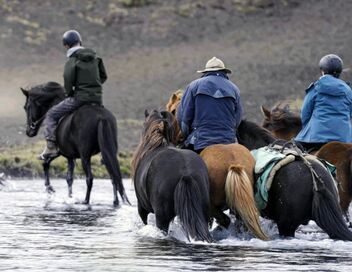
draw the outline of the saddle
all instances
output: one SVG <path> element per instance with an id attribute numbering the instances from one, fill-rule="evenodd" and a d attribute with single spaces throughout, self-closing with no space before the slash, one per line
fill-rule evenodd
<path id="1" fill-rule="evenodd" d="M 251 152 L 256 161 L 255 168 L 256 185 L 255 188 L 255 198 L 258 208 L 262 210 L 265 209 L 268 201 L 268 193 L 271 187 L 274 178 L 278 170 L 282 167 L 296 160 L 302 160 L 310 170 L 312 174 L 314 188 L 317 189 L 316 182 L 320 182 L 320 177 L 315 172 L 311 165 L 313 161 L 318 163 L 325 167 L 334 179 L 336 171 L 336 167 L 329 163 L 305 152 L 292 141 L 286 142 L 280 140 L 273 143 L 268 146 L 253 150 Z M 337 185 L 335 189 L 337 190 Z"/>

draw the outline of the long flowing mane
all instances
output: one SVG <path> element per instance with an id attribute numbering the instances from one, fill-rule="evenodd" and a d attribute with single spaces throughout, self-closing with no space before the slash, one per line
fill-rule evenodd
<path id="1" fill-rule="evenodd" d="M 265 146 L 275 141 L 276 139 L 271 133 L 271 132 L 256 124 L 252 122 L 246 120 L 242 120 L 237 130 L 237 136 L 239 143 L 245 146 L 251 150 L 254 149 Z"/>
<path id="2" fill-rule="evenodd" d="M 131 164 L 132 166 L 132 175 L 133 177 L 140 161 L 150 152 L 156 149 L 156 148 L 169 146 L 171 144 L 177 144 L 177 124 L 175 119 L 172 114 L 166 111 L 161 111 L 153 110 L 148 116 L 146 113 L 146 120 L 145 120 L 141 137 L 140 142 L 133 156 Z"/>

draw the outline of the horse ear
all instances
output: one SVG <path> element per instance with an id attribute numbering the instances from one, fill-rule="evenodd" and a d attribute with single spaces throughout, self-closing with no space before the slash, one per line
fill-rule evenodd
<path id="1" fill-rule="evenodd" d="M 145 109 L 144 116 L 145 114 L 145 118 L 146 118 L 150 115 L 147 109 Z"/>
<path id="2" fill-rule="evenodd" d="M 27 97 L 28 97 L 28 93 L 30 93 L 28 91 L 21 87 L 22 88 L 20 88 L 23 94 Z"/>
<path id="3" fill-rule="evenodd" d="M 269 110 L 262 105 L 261 107 L 261 111 L 264 117 L 264 118 L 269 119 L 270 119 L 271 115 L 270 110 Z"/>
<path id="4" fill-rule="evenodd" d="M 178 97 L 176 93 L 173 93 L 171 99 L 172 102 L 174 103 L 177 99 Z"/>

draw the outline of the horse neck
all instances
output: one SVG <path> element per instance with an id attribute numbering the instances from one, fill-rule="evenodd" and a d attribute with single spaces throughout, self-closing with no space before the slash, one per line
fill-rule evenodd
<path id="1" fill-rule="evenodd" d="M 276 138 L 267 130 L 254 123 L 244 120 L 240 123 L 240 124 L 238 128 L 238 142 L 246 147 L 250 150 L 251 150 L 266 146 L 270 144 L 276 140 Z"/>
<path id="2" fill-rule="evenodd" d="M 164 136 L 160 134 L 158 138 L 154 135 L 151 137 L 146 137 L 141 139 L 140 143 L 135 152 L 133 156 L 131 164 L 132 166 L 132 176 L 134 176 L 136 170 L 142 159 L 143 159 L 150 154 L 155 151 L 164 147 L 166 147 L 170 145 L 170 143 L 165 140 Z"/>

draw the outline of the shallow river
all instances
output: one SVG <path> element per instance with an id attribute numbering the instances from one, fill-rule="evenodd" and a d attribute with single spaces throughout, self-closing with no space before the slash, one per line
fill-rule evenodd
<path id="1" fill-rule="evenodd" d="M 176 271 L 346 271 L 352 271 L 352 242 L 335 241 L 330 239 L 312 222 L 298 230 L 295 239 L 283 239 L 278 236 L 276 227 L 267 220 L 262 220 L 265 229 L 272 239 L 267 243 L 254 238 L 247 234 L 238 234 L 230 227 L 229 231 L 213 229 L 212 233 L 218 242 L 211 244 L 195 242 L 187 242 L 177 221 L 171 225 L 169 236 L 164 236 L 154 225 L 154 216 L 148 216 L 149 226 L 144 226 L 138 216 L 134 191 L 130 180 L 123 181 L 132 206 L 123 205 L 115 210 L 112 205 L 112 186 L 109 180 L 94 180 L 90 206 L 79 204 L 84 198 L 86 185 L 84 180 L 76 180 L 74 184 L 74 197 L 71 199 L 67 197 L 66 181 L 53 179 L 52 183 L 57 192 L 49 197 L 45 192 L 42 180 L 7 180 L 0 188 L 0 271 Z"/>

